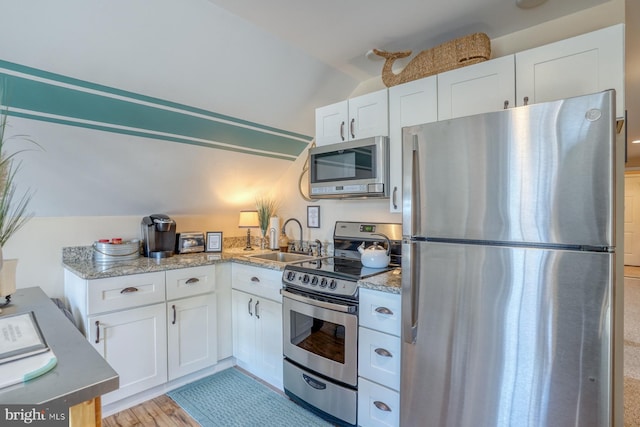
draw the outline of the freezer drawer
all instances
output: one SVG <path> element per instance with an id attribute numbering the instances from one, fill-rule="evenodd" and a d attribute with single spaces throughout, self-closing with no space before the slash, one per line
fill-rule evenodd
<path id="1" fill-rule="evenodd" d="M 403 335 L 401 391 L 401 425 L 412 425 L 422 419 L 428 420 L 426 426 L 451 427 L 475 427 L 481 419 L 482 425 L 496 427 L 606 426 L 610 425 L 612 362 L 611 311 L 613 254 L 509 247 L 420 242 L 404 245 L 403 252 L 412 261 L 403 266 Z"/>

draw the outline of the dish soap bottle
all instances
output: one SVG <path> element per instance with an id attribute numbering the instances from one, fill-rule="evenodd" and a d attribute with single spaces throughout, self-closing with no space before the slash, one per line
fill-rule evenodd
<path id="1" fill-rule="evenodd" d="M 278 244 L 280 252 L 288 252 L 289 244 L 289 240 L 285 232 L 284 227 L 281 232 L 280 239 L 279 237 Z"/>

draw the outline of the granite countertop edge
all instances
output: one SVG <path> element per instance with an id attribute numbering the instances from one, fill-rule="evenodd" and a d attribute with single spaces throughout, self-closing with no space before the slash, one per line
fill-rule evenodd
<path id="1" fill-rule="evenodd" d="M 64 252 L 62 264 L 64 268 L 82 279 L 89 280 L 109 278 L 127 275 L 141 274 L 193 267 L 212 265 L 231 262 L 280 271 L 284 269 L 285 263 L 252 258 L 251 255 L 272 252 L 267 250 L 256 250 L 248 254 L 241 249 L 233 249 L 219 253 L 210 253 L 206 252 L 189 254 L 179 254 L 168 258 L 156 259 L 141 256 L 133 260 L 104 263 L 95 262 L 92 258 L 82 257 L 65 257 Z M 400 293 L 400 268 L 392 271 L 363 279 L 358 282 L 359 287 L 393 293 Z"/>

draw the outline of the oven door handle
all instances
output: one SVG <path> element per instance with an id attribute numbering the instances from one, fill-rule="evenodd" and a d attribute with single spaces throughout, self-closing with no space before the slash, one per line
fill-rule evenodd
<path id="1" fill-rule="evenodd" d="M 296 301 L 313 305 L 332 310 L 337 311 L 348 313 L 352 313 L 356 312 L 356 307 L 352 306 L 339 304 L 323 301 L 318 300 L 292 293 L 283 289 L 281 291 L 281 295 L 288 298 Z"/>

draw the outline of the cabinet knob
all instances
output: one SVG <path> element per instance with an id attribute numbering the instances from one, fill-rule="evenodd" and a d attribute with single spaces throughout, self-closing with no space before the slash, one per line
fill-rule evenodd
<path id="1" fill-rule="evenodd" d="M 385 412 L 390 412 L 392 411 L 390 407 L 386 404 L 384 402 L 378 401 L 374 401 L 373 403 L 376 407 L 378 409 Z"/>
<path id="2" fill-rule="evenodd" d="M 524 107 L 525 106 L 527 106 L 529 102 L 529 97 L 527 96 L 525 96 L 523 100 Z"/>
<path id="3" fill-rule="evenodd" d="M 509 105 L 509 100 L 505 100 L 504 102 L 503 109 L 508 109 Z"/>
<path id="4" fill-rule="evenodd" d="M 139 291 L 139 289 L 135 287 L 126 287 L 119 292 L 122 294 L 131 293 Z"/>

